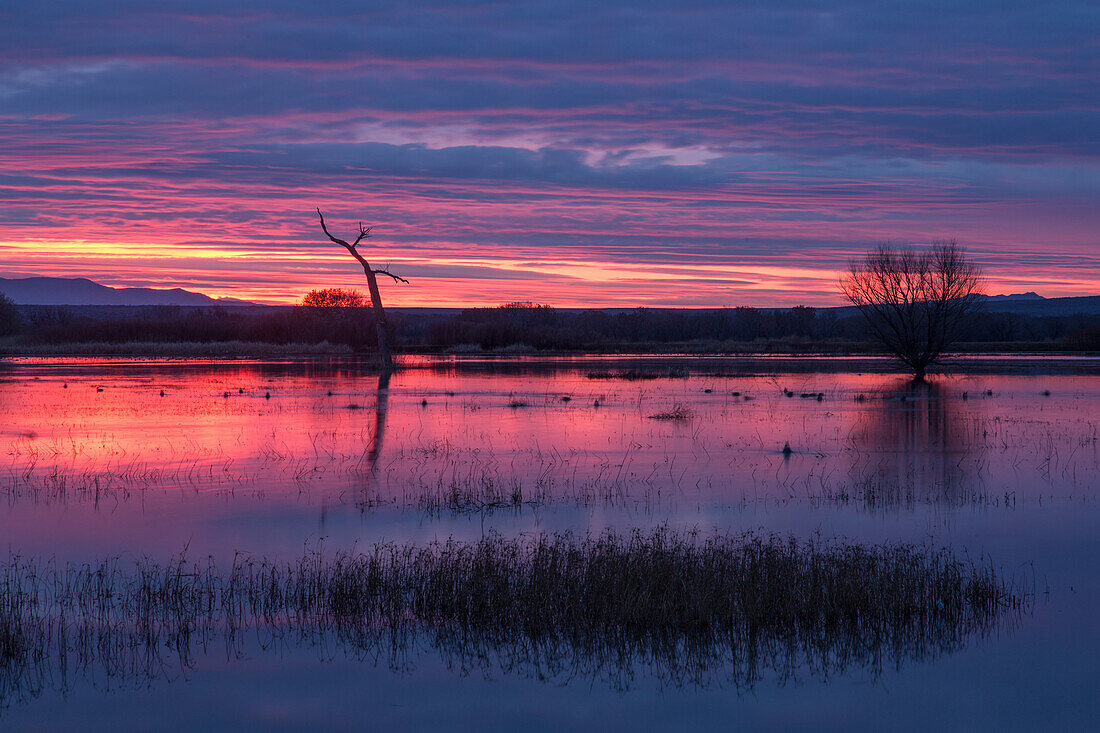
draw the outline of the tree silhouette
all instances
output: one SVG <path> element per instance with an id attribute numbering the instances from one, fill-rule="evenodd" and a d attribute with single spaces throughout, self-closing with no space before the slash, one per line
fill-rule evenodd
<path id="1" fill-rule="evenodd" d="M 23 320 L 13 300 L 4 293 L 0 293 L 0 336 L 6 336 L 18 333 L 23 325 Z"/>
<path id="2" fill-rule="evenodd" d="M 384 371 L 392 371 L 394 364 L 389 339 L 388 325 L 379 290 L 376 275 L 381 274 L 393 278 L 395 282 L 409 283 L 407 280 L 392 273 L 385 269 L 374 269 L 358 251 L 357 246 L 370 235 L 371 227 L 365 227 L 359 221 L 359 231 L 355 241 L 350 243 L 331 234 L 327 228 L 322 212 L 317 208 L 321 229 L 331 241 L 344 247 L 361 265 L 365 273 L 375 317 L 380 362 Z"/>
<path id="3" fill-rule="evenodd" d="M 980 308 L 983 282 L 981 270 L 954 240 L 933 242 L 930 248 L 921 251 L 880 245 L 860 259 L 852 260 L 847 273 L 841 278 L 840 287 L 844 295 L 865 317 L 875 339 L 914 373 L 914 381 L 923 381 L 928 367 L 935 363 L 958 338 L 965 323 Z"/>
<path id="4" fill-rule="evenodd" d="M 313 289 L 303 297 L 302 306 L 327 309 L 342 308 L 357 308 L 364 307 L 365 301 L 361 293 L 355 290 L 339 288 Z"/>

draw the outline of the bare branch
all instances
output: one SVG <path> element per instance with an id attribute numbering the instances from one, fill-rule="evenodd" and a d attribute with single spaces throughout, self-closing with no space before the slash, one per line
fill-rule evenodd
<path id="1" fill-rule="evenodd" d="M 354 247 L 360 243 L 365 238 L 369 237 L 372 227 L 364 227 L 361 221 L 358 224 L 359 228 L 359 232 L 358 236 L 355 241 L 351 246 Z"/>
<path id="2" fill-rule="evenodd" d="M 316 209 L 320 220 L 320 224 L 323 231 L 330 240 L 350 250 L 353 247 L 349 243 L 332 235 L 327 228 L 323 215 L 319 208 Z"/>
<path id="3" fill-rule="evenodd" d="M 409 284 L 408 280 L 402 277 L 396 275 L 386 269 L 375 269 L 371 271 L 375 274 L 379 274 L 388 276 L 394 279 L 395 282 L 399 282 Z"/>

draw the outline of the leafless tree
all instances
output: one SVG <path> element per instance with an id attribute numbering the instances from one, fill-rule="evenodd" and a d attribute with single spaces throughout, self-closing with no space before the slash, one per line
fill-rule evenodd
<path id="1" fill-rule="evenodd" d="M 359 221 L 359 231 L 355 241 L 350 243 L 331 234 L 327 228 L 322 212 L 317 209 L 322 230 L 331 241 L 344 247 L 361 265 L 366 276 L 375 318 L 380 362 L 384 371 L 392 371 L 394 364 L 389 338 L 388 324 L 381 299 L 376 276 L 380 274 L 390 277 L 396 282 L 409 283 L 407 280 L 392 273 L 385 269 L 374 269 L 357 250 L 358 245 L 370 235 L 371 227 L 365 227 Z"/>
<path id="2" fill-rule="evenodd" d="M 920 250 L 881 245 L 861 258 L 853 259 L 840 282 L 841 291 L 866 319 L 876 340 L 913 372 L 915 381 L 923 381 L 926 372 L 958 338 L 964 325 L 980 307 L 983 284 L 981 269 L 954 240 L 933 242 L 929 248 Z"/>

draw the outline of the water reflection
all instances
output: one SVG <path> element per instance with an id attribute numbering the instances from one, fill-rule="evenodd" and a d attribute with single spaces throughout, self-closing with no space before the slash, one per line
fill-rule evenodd
<path id="1" fill-rule="evenodd" d="M 478 541 L 420 545 L 377 545 L 361 554 L 309 553 L 296 562 L 278 563 L 237 556 L 228 570 L 179 558 L 163 565 L 147 559 L 130 566 L 118 560 L 60 566 L 12 557 L 0 566 L 0 708 L 51 690 L 66 691 L 79 685 L 114 687 L 170 681 L 225 650 L 227 662 L 259 655 L 321 648 L 326 658 L 339 654 L 406 672 L 420 654 L 435 653 L 455 672 L 509 673 L 561 683 L 576 679 L 626 690 L 640 677 L 676 687 L 730 686 L 747 691 L 768 677 L 780 683 L 802 673 L 826 680 L 855 670 L 877 677 L 885 668 L 934 659 L 1014 622 L 1030 597 L 992 572 L 941 549 L 903 545 L 880 546 L 816 539 L 804 541 L 775 536 L 677 533 L 661 529 L 579 539 L 568 533 L 515 539 L 491 535 Z"/>
<path id="2" fill-rule="evenodd" d="M 298 503 L 313 495 L 361 506 L 471 510 L 564 502 L 587 507 L 602 503 L 644 511 L 671 502 L 724 503 L 761 500 L 858 498 L 879 509 L 922 502 L 957 507 L 972 501 L 1003 501 L 1005 496 L 1076 492 L 1100 486 L 1096 383 L 1084 377 L 1032 378 L 1001 375 L 970 384 L 954 379 L 919 387 L 896 377 L 862 374 L 697 377 L 636 380 L 589 380 L 592 363 L 539 376 L 412 367 L 386 377 L 357 364 L 110 364 L 95 378 L 86 364 L 16 368 L 18 389 L 0 391 L 0 492 L 9 503 L 55 504 L 77 502 L 110 507 L 139 498 L 149 507 L 164 500 L 162 488 L 178 496 L 217 495 Z M 677 409 L 689 418 L 672 422 L 648 419 Z"/>
<path id="3" fill-rule="evenodd" d="M 391 376 L 391 372 L 385 372 L 379 376 L 376 392 L 374 425 L 371 434 L 370 446 L 367 455 L 370 472 L 374 471 L 382 451 L 385 432 L 386 419 L 388 407 L 389 385 Z"/>
<path id="4" fill-rule="evenodd" d="M 55 575 L 27 562 L 0 573 L 0 705 L 71 690 L 73 703 L 55 705 L 52 698 L 11 711 L 0 726 L 47 727 L 46 713 L 83 723 L 91 707 L 124 721 L 164 697 L 201 711 L 239 709 L 260 690 L 295 710 L 317 702 L 316 691 L 355 702 L 352 720 L 378 712 L 335 682 L 361 679 L 352 665 L 316 663 L 347 658 L 403 671 L 420 666 L 418 680 L 374 679 L 408 692 L 411 704 L 447 720 L 458 696 L 492 701 L 533 687 L 516 679 L 485 686 L 437 675 L 438 660 L 458 672 L 577 683 L 517 700 L 546 720 L 610 702 L 622 727 L 646 727 L 653 710 L 681 721 L 689 699 L 700 725 L 740 718 L 750 707 L 723 694 L 619 697 L 602 689 L 723 686 L 756 691 L 769 714 L 810 716 L 871 708 L 930 730 L 922 700 L 943 699 L 954 705 L 995 699 L 1003 720 L 1016 721 L 1018 690 L 1040 688 L 1046 700 L 1078 688 L 1096 657 L 1097 589 L 1084 559 L 1096 556 L 1096 490 L 1100 485 L 1100 384 L 1095 377 L 1010 374 L 942 378 L 918 392 L 896 375 L 754 366 L 743 372 L 691 365 L 686 379 L 591 380 L 589 370 L 666 370 L 655 361 L 584 360 L 503 372 L 493 366 L 410 366 L 385 381 L 373 369 L 338 360 L 283 364 L 160 362 L 129 364 L 97 360 L 70 364 L 17 364 L 7 371 L 0 399 L 0 532 L 11 553 L 73 560 Z M 644 529 L 665 523 L 678 528 L 773 528 L 807 537 L 817 531 L 859 539 L 842 546 L 852 560 L 868 559 L 868 543 L 937 539 L 964 557 L 989 557 L 998 568 L 1032 567 L 1053 599 L 1018 627 L 1013 608 L 961 607 L 966 593 L 941 594 L 924 573 L 841 572 L 843 565 L 792 552 L 768 577 L 814 578 L 808 584 L 743 583 L 735 594 L 724 584 L 700 594 L 693 562 L 604 563 L 637 571 L 577 585 L 537 583 L 538 573 L 485 572 L 472 549 L 487 530 L 518 537 L 545 530 Z M 392 574 L 372 585 L 369 561 L 333 575 L 331 557 L 302 576 L 302 545 L 360 549 L 381 536 L 399 542 L 379 563 L 416 558 L 434 538 L 458 537 L 463 560 L 445 575 Z M 897 664 L 908 670 L 889 684 L 771 689 L 772 680 L 874 677 Z M 1021 495 L 1020 511 L 968 510 L 1007 492 Z M 650 623 L 638 610 L 662 606 L 682 614 L 669 623 Z M 136 689 L 108 700 L 80 692 L 89 686 Z M 297 606 L 295 589 L 325 588 L 314 605 Z M 217 564 L 172 564 L 182 547 Z M 691 412 L 688 420 L 650 420 L 680 404 Z M 280 562 L 232 565 L 245 551 Z M 433 576 L 449 593 L 415 596 Z M 823 577 L 843 581 L 841 592 L 821 595 Z M 1049 705 L 1020 725 L 1049 725 Z M 900 589 L 879 582 L 887 576 L 921 581 Z M 643 592 L 608 605 L 606 591 Z M 88 559 L 120 555 L 125 559 L 105 567 Z M 850 492 L 868 485 L 866 506 Z M 730 570 L 729 554 L 711 568 Z M 130 558 L 148 558 L 141 573 Z M 715 606 L 732 612 L 715 621 Z"/>
<path id="5" fill-rule="evenodd" d="M 870 507 L 888 507 L 927 503 L 958 507 L 971 502 L 989 500 L 980 471 L 987 450 L 985 416 L 956 389 L 932 382 L 917 384 L 905 379 L 865 397 L 851 433 L 851 440 L 856 452 L 849 473 L 852 491 Z"/>

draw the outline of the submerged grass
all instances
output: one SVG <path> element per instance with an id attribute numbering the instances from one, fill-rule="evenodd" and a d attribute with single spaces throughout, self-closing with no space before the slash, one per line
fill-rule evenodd
<path id="1" fill-rule="evenodd" d="M 547 502 L 545 492 L 538 492 L 533 496 L 525 498 L 522 483 L 513 478 L 510 482 L 499 481 L 486 472 L 476 476 L 467 476 L 460 480 L 452 476 L 449 480 L 439 477 L 435 484 L 423 484 L 413 501 L 406 501 L 406 505 L 413 505 L 427 516 L 440 516 L 447 512 L 453 515 L 484 513 L 499 509 L 520 509 L 525 506 L 536 507 Z"/>
<path id="2" fill-rule="evenodd" d="M 666 370 L 660 371 L 632 369 L 628 370 L 598 370 L 586 372 L 586 378 L 590 380 L 610 380 L 637 381 L 654 380 L 664 378 L 686 378 L 690 375 L 686 368 L 671 367 Z"/>
<path id="3" fill-rule="evenodd" d="M 581 537 L 566 533 L 507 539 L 494 534 L 475 542 L 447 541 L 426 546 L 378 544 L 366 551 L 328 556 L 318 550 L 287 564 L 238 556 L 228 569 L 180 559 L 164 564 L 145 559 L 128 566 L 117 558 L 90 564 L 37 563 L 14 556 L 0 566 L 0 703 L 5 704 L 80 680 L 116 686 L 125 680 L 145 684 L 191 668 L 196 654 L 222 638 L 230 659 L 290 645 L 320 646 L 404 670 L 417 652 L 436 650 L 450 668 L 466 673 L 504 671 L 561 681 L 577 677 L 601 680 L 619 689 L 629 688 L 638 674 L 672 685 L 732 684 L 746 690 L 768 674 L 783 682 L 801 669 L 824 677 L 856 667 L 878 674 L 885 665 L 925 659 L 962 647 L 972 635 L 984 635 L 1024 607 L 1030 596 L 998 577 L 991 567 L 960 559 L 944 549 L 906 545 L 867 546 L 817 538 L 805 541 L 776 536 L 681 533 L 661 530 Z"/>
<path id="4" fill-rule="evenodd" d="M 694 412 L 689 408 L 682 404 L 676 404 L 669 410 L 649 415 L 648 418 L 653 420 L 672 421 L 685 421 L 689 420 L 694 416 Z"/>

